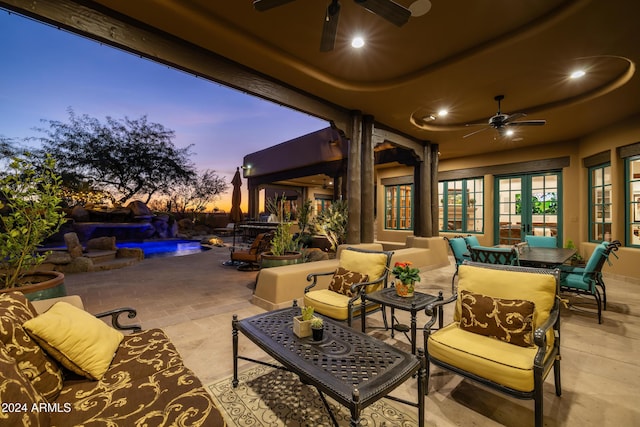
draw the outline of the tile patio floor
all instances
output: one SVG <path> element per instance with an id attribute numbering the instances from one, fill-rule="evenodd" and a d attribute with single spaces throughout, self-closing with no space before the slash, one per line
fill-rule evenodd
<path id="1" fill-rule="evenodd" d="M 68 294 L 79 294 L 83 299 L 87 310 L 94 313 L 122 306 L 135 307 L 138 312 L 137 320 L 145 329 L 157 327 L 164 329 L 176 345 L 187 365 L 207 384 L 232 374 L 231 318 L 234 313 L 244 318 L 264 311 L 250 303 L 256 272 L 239 272 L 235 268 L 221 266 L 229 256 L 228 248 L 216 248 L 199 254 L 179 257 L 147 259 L 136 265 L 117 270 L 67 275 L 65 281 Z M 605 272 L 609 303 L 607 311 L 603 312 L 603 325 L 598 325 L 595 314 L 563 309 L 562 322 L 562 396 L 556 398 L 550 374 L 545 387 L 545 426 L 613 426 L 618 427 L 640 425 L 640 406 L 637 402 L 640 388 L 640 281 L 608 277 Z M 426 407 L 427 425 L 444 426 L 533 426 L 533 401 L 522 401 L 494 393 L 454 375 L 434 369 Z M 445 297 L 450 293 L 450 280 L 455 267 L 450 266 L 423 274 L 417 290 L 428 292 L 444 291 Z M 240 338 L 240 353 L 267 360 L 267 356 L 247 340 Z M 416 395 L 415 382 L 409 381 L 396 392 L 406 397 Z M 409 344 L 400 333 L 394 339 L 381 335 L 391 343 L 410 350 Z M 418 326 L 423 325 L 427 318 L 422 312 L 418 319 Z M 451 312 L 445 312 L 445 321 L 451 318 Z M 379 313 L 370 317 L 381 322 Z M 397 311 L 401 320 L 407 313 Z M 419 332 L 418 345 L 422 346 L 422 338 Z M 241 369 L 249 363 L 241 361 Z"/>

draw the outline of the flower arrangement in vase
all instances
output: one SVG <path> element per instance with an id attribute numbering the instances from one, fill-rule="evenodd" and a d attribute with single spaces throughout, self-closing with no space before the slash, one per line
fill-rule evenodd
<path id="1" fill-rule="evenodd" d="M 414 294 L 415 282 L 419 282 L 421 279 L 419 275 L 419 269 L 412 267 L 412 263 L 407 261 L 408 262 L 396 262 L 391 272 L 396 279 L 395 284 L 396 294 L 402 297 L 412 297 Z"/>

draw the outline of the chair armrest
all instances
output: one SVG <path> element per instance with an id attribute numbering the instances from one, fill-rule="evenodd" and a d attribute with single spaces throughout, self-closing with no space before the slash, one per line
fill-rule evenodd
<path id="1" fill-rule="evenodd" d="M 119 316 L 122 314 L 127 313 L 127 317 L 131 319 L 135 318 L 137 314 L 136 310 L 132 308 L 126 307 L 111 310 L 101 313 L 95 314 L 95 318 L 102 318 L 106 317 L 111 316 L 111 321 L 112 325 L 115 329 L 122 330 L 131 330 L 136 333 L 142 329 L 140 325 L 122 325 L 119 321 Z"/>
<path id="2" fill-rule="evenodd" d="M 308 274 L 307 277 L 307 281 L 309 282 L 313 281 L 313 283 L 309 285 L 304 288 L 304 293 L 306 293 L 317 284 L 317 278 L 321 276 L 325 276 L 332 275 L 336 272 L 334 271 L 328 271 L 330 272 L 312 273 Z"/>
<path id="3" fill-rule="evenodd" d="M 438 319 L 438 308 L 450 303 L 457 301 L 457 293 L 452 295 L 448 299 L 444 300 L 436 301 L 428 305 L 425 309 L 425 314 L 432 317 L 428 321 L 423 328 L 424 330 L 425 338 L 427 338 L 433 326 Z M 426 340 L 425 343 L 426 346 Z"/>
<path id="4" fill-rule="evenodd" d="M 534 332 L 534 344 L 539 347 L 546 347 L 546 334 L 549 329 L 553 327 L 557 320 L 560 312 L 559 308 L 555 308 L 550 312 L 550 316 L 545 322 L 545 323 L 536 328 Z"/>

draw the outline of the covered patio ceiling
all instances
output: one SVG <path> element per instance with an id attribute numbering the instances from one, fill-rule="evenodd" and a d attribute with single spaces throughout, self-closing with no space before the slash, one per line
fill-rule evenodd
<path id="1" fill-rule="evenodd" d="M 431 4 L 430 10 L 421 16 L 412 16 L 400 28 L 351 0 L 342 0 L 334 50 L 320 52 L 321 33 L 329 0 L 294 0 L 265 11 L 257 11 L 250 0 L 218 1 L 204 0 L 84 1 L 78 0 L 40 1 L 0 0 L 0 5 L 209 78 L 329 120 L 333 111 L 359 110 L 374 117 L 377 125 L 393 129 L 406 136 L 438 144 L 442 159 L 446 159 L 527 146 L 568 141 L 640 115 L 640 78 L 635 68 L 640 59 L 637 19 L 640 14 L 640 3 L 636 0 L 483 0 L 395 0 L 398 4 L 407 8 Z M 494 96 L 503 94 L 502 113 L 527 112 L 520 120 L 547 120 L 544 126 L 517 126 L 513 138 L 502 137 L 492 128 L 464 138 L 469 133 L 482 128 L 465 124 L 487 121 L 498 111 Z M 185 47 L 225 59 L 236 72 L 206 73 L 193 68 L 192 59 L 165 56 L 166 38 Z M 351 48 L 351 38 L 358 34 L 365 38 L 364 48 Z M 571 72 L 582 68 L 587 74 L 579 79 L 568 78 Z M 315 101 L 308 104 L 283 92 L 294 93 Z M 441 108 L 449 111 L 447 116 L 439 115 Z"/>

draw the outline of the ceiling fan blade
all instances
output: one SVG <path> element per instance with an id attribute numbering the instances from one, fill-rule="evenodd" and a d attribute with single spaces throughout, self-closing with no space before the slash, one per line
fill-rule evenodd
<path id="1" fill-rule="evenodd" d="M 282 5 L 291 2 L 295 0 L 254 0 L 253 3 L 255 10 L 260 11 L 265 11 Z"/>
<path id="2" fill-rule="evenodd" d="M 546 124 L 546 120 L 529 120 L 527 121 L 510 122 L 509 121 L 508 126 L 541 126 Z"/>
<path id="3" fill-rule="evenodd" d="M 411 15 L 411 11 L 403 6 L 398 4 L 391 0 L 353 0 L 357 3 L 368 10 L 376 14 L 399 27 L 407 23 Z"/>
<path id="4" fill-rule="evenodd" d="M 340 8 L 340 4 L 337 0 L 333 0 L 327 9 L 323 25 L 320 48 L 320 52 L 325 52 L 332 51 L 334 48 L 337 30 Z"/>
<path id="5" fill-rule="evenodd" d="M 463 136 L 463 138 L 466 138 L 476 134 L 484 131 L 491 128 L 488 126 L 483 128 L 470 133 Z M 486 124 L 484 125 L 486 126 Z"/>
<path id="6" fill-rule="evenodd" d="M 520 113 L 516 113 L 509 115 L 508 116 L 506 120 L 503 122 L 507 123 L 520 118 L 525 117 L 526 117 L 526 113 L 518 112 Z"/>

